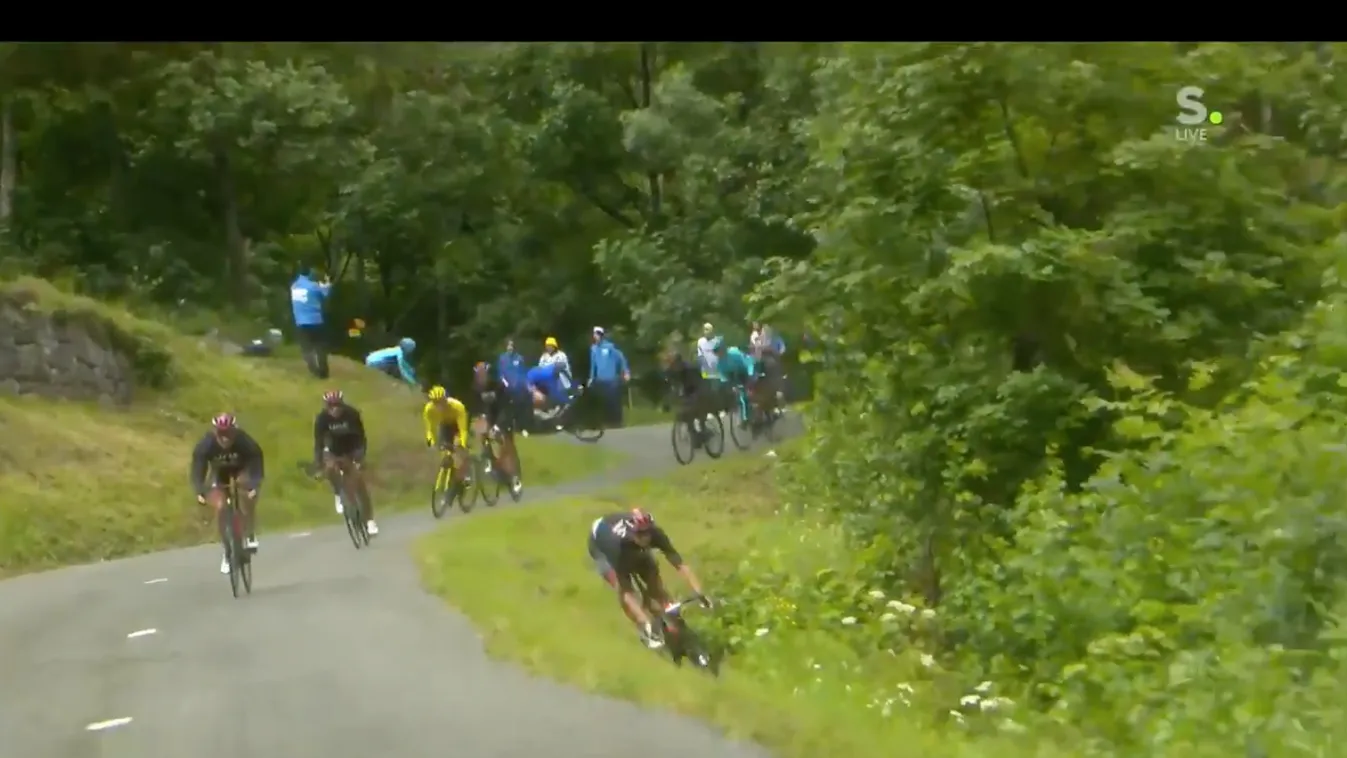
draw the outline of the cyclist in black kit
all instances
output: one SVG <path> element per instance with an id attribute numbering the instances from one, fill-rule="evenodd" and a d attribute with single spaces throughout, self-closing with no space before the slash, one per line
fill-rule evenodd
<path id="1" fill-rule="evenodd" d="M 226 488 L 231 479 L 238 479 L 243 496 L 241 505 L 246 519 L 248 536 L 245 545 L 248 550 L 255 551 L 260 547 L 255 535 L 256 505 L 264 473 L 264 456 L 259 444 L 247 433 L 238 428 L 235 417 L 227 412 L 212 418 L 212 428 L 195 446 L 192 453 L 189 476 L 198 503 L 211 505 L 218 525 L 220 512 L 226 501 Z M 221 573 L 229 574 L 230 566 L 227 553 L 220 566 Z"/>
<path id="2" fill-rule="evenodd" d="M 610 514 L 593 521 L 588 541 L 588 552 L 601 576 L 618 592 L 619 602 L 628 618 L 637 626 L 644 644 L 651 649 L 662 647 L 663 641 L 655 631 L 653 622 L 634 590 L 632 576 L 640 576 L 645 585 L 648 598 L 663 607 L 669 605 L 670 598 L 660 575 L 658 564 L 650 549 L 658 549 L 685 580 L 703 605 L 709 608 L 710 602 L 703 593 L 698 578 L 674 547 L 666 532 L 655 524 L 651 515 L 639 508 L 627 512 Z"/>
<path id="3" fill-rule="evenodd" d="M 714 390 L 702 376 L 700 367 L 694 362 L 687 361 L 681 354 L 674 350 L 670 350 L 663 355 L 664 377 L 674 396 L 676 418 L 686 425 L 691 439 L 696 443 L 703 441 L 707 434 L 704 421 L 706 415 L 720 410 Z"/>
<path id="4" fill-rule="evenodd" d="M 313 432 L 314 446 L 313 457 L 315 469 L 322 468 L 334 492 L 336 513 L 344 513 L 344 505 L 338 477 L 339 470 L 352 479 L 350 484 L 363 502 L 367 531 L 372 536 L 379 532 L 373 518 L 373 504 L 361 471 L 367 447 L 366 433 L 361 416 L 357 409 L 345 403 L 343 393 L 338 390 L 330 390 L 323 395 L 324 408 L 315 417 Z"/>
<path id="5" fill-rule="evenodd" d="M 487 423 L 487 433 L 498 435 L 499 442 L 497 464 L 501 466 L 501 474 L 506 477 L 513 494 L 518 496 L 523 487 L 519 472 L 518 451 L 512 436 L 517 424 L 517 404 L 510 393 L 510 388 L 505 380 L 492 374 L 490 367 L 484 361 L 474 365 L 473 394 L 473 413 L 484 417 Z"/>

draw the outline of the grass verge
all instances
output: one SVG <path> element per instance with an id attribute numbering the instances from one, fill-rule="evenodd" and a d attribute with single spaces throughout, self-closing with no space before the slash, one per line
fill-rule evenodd
<path id="1" fill-rule="evenodd" d="M 137 375 L 137 397 L 129 408 L 112 409 L 93 403 L 57 401 L 30 396 L 0 396 L 0 427 L 11 442 L 0 451 L 0 574 L 108 558 L 214 540 L 214 531 L 190 494 L 187 476 L 191 450 L 212 415 L 226 409 L 237 414 L 243 427 L 261 442 L 267 456 L 267 479 L 259 512 L 259 526 L 270 531 L 335 519 L 329 489 L 307 477 L 299 467 L 311 457 L 312 423 L 324 388 L 340 387 L 365 418 L 370 438 L 370 475 L 378 511 L 424 507 L 436 456 L 424 448 L 419 415 L 422 397 L 353 362 L 334 357 L 329 381 L 312 379 L 296 356 L 259 359 L 225 356 L 216 344 L 134 316 L 118 308 L 65 293 L 38 279 L 0 283 L 0 299 L 103 331 L 106 340 L 129 357 Z M 580 445 L 564 440 L 519 440 L 528 484 L 535 487 L 592 474 L 621 462 L 621 454 L 603 445 Z"/>
<path id="2" fill-rule="evenodd" d="M 834 633 L 766 630 L 729 661 L 720 680 L 673 667 L 641 648 L 609 591 L 593 572 L 584 549 L 585 533 L 597 515 L 638 504 L 651 510 L 712 591 L 750 556 L 805 574 L 846 563 L 846 552 L 833 532 L 804 543 L 798 518 L 781 515 L 771 470 L 792 455 L 785 451 L 779 459 L 743 456 L 723 461 L 718 466 L 683 470 L 666 479 L 644 480 L 591 497 L 571 499 L 544 509 L 513 510 L 459 524 L 424 537 L 416 548 L 425 586 L 467 614 L 482 631 L 490 655 L 520 663 L 532 672 L 591 691 L 704 718 L 735 737 L 751 739 L 788 758 L 845 755 L 861 758 L 905 756 L 1065 756 L 1049 747 L 1000 733 L 977 736 L 934 725 L 935 707 L 901 694 L 905 683 L 923 677 L 919 662 L 903 655 L 863 654 L 843 642 L 844 627 Z"/>

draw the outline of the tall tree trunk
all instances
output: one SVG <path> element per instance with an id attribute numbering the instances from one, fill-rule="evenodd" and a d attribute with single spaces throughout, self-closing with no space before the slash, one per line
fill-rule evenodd
<path id="1" fill-rule="evenodd" d="M 232 163 L 227 148 L 220 147 L 215 150 L 214 159 L 219 185 L 222 219 L 224 225 L 226 248 L 226 270 L 234 305 L 241 307 L 246 306 L 248 299 L 248 275 L 247 244 L 241 231 L 240 213 Z"/>
<path id="2" fill-rule="evenodd" d="M 13 122 L 13 98 L 4 98 L 0 105 L 0 225 L 4 225 L 10 220 L 13 210 L 13 197 L 16 185 L 16 161 L 17 149 L 16 138 Z"/>
<path id="3" fill-rule="evenodd" d="M 652 91 L 655 66 L 655 42 L 643 42 L 640 46 L 641 98 L 641 108 L 650 108 L 652 103 Z M 661 211 L 662 199 L 661 178 L 658 172 L 649 172 L 648 177 L 650 208 L 652 218 L 658 217 Z"/>

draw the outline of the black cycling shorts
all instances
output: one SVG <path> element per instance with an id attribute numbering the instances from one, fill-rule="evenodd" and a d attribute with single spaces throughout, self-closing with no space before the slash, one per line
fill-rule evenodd
<path id="1" fill-rule="evenodd" d="M 364 461 L 366 450 L 360 443 L 358 439 L 347 440 L 343 439 L 332 439 L 323 451 L 332 457 L 343 458 L 349 458 L 358 463 Z"/>
<path id="2" fill-rule="evenodd" d="M 448 449 L 457 444 L 457 425 L 450 423 L 440 423 L 437 428 L 437 445 L 442 449 Z"/>
<path id="3" fill-rule="evenodd" d="M 223 469 L 223 470 L 213 471 L 208 475 L 208 480 L 213 488 L 227 488 L 231 480 L 237 478 L 239 485 L 240 491 L 254 490 L 260 488 L 260 482 L 250 482 L 244 469 Z"/>
<path id="4" fill-rule="evenodd" d="M 633 589 L 632 577 L 637 576 L 648 586 L 659 579 L 659 567 L 654 555 L 648 550 L 642 550 L 630 556 L 617 567 L 598 549 L 595 539 L 591 533 L 588 542 L 588 553 L 596 571 L 608 582 L 626 590 Z"/>

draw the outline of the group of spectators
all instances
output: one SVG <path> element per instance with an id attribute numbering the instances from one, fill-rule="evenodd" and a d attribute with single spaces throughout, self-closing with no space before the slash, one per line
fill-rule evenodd
<path id="1" fill-rule="evenodd" d="M 604 327 L 595 326 L 591 332 L 588 379 L 584 382 L 588 390 L 597 396 L 603 409 L 605 426 L 620 427 L 623 422 L 622 386 L 631 379 L 630 366 L 624 353 L 607 336 Z M 531 407 L 528 392 L 528 362 L 517 350 L 513 338 L 506 340 L 505 349 L 497 358 L 495 369 L 509 388 L 517 388 L 515 401 L 523 407 Z M 574 383 L 575 378 L 569 357 L 561 348 L 555 337 L 548 337 L 544 342 L 543 351 L 536 364 L 540 366 L 555 366 L 566 379 L 567 383 Z"/>
<path id="2" fill-rule="evenodd" d="M 594 326 L 590 334 L 588 378 L 581 383 L 598 398 L 603 411 L 605 427 L 621 427 L 624 419 L 624 384 L 631 381 L 631 369 L 626 355 L 609 338 L 604 327 Z M 300 272 L 289 289 L 297 337 L 310 371 L 316 376 L 326 379 L 328 372 L 324 334 L 324 304 L 330 293 L 331 283 L 325 279 L 319 280 L 310 268 Z M 494 369 L 514 395 L 513 399 L 524 418 L 531 418 L 533 405 L 529 380 L 530 362 L 518 351 L 515 339 L 507 339 L 504 351 L 497 356 Z M 709 379 L 718 377 L 718 353 L 724 342 L 712 323 L 705 323 L 696 345 L 696 358 L 703 377 Z M 778 359 L 787 352 L 784 340 L 767 324 L 752 322 L 746 351 L 757 361 L 767 354 Z M 547 337 L 535 366 L 554 366 L 568 389 L 577 382 L 570 359 L 555 337 Z M 384 350 L 403 352 L 405 343 L 416 344 L 405 337 L 398 347 Z"/>

